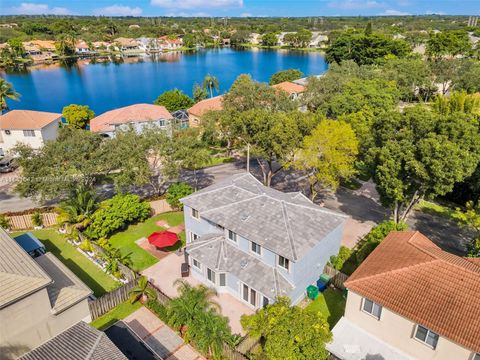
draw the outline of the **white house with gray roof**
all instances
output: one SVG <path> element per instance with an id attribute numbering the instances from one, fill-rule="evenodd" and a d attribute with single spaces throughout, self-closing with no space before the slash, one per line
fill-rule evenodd
<path id="1" fill-rule="evenodd" d="M 249 173 L 233 176 L 182 199 L 187 237 L 187 253 L 192 275 L 196 278 L 220 292 L 228 292 L 256 309 L 276 300 L 277 296 L 289 296 L 295 305 L 303 299 L 307 286 L 316 282 L 330 256 L 338 254 L 344 226 L 347 216 L 315 205 L 301 193 L 284 193 L 265 186 Z"/>

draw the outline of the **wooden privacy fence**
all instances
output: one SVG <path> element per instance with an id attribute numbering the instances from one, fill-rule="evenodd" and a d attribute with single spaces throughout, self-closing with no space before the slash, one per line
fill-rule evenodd
<path id="1" fill-rule="evenodd" d="M 111 310 L 118 305 L 126 301 L 129 297 L 129 293 L 138 283 L 138 277 L 122 286 L 94 300 L 89 301 L 89 307 L 92 320 L 94 320 Z"/>
<path id="2" fill-rule="evenodd" d="M 331 283 L 336 287 L 340 289 L 345 289 L 344 283 L 348 278 L 349 276 L 343 273 L 328 265 L 326 265 L 324 269 L 324 273 L 330 276 L 331 276 L 330 283 Z"/>
<path id="3" fill-rule="evenodd" d="M 25 215 L 19 215 L 7 216 L 8 222 L 9 220 L 11 230 L 20 230 L 33 229 L 34 227 L 32 220 L 33 214 L 27 214 Z M 41 213 L 44 227 L 49 227 L 57 224 L 57 218 L 58 214 L 54 213 Z"/>

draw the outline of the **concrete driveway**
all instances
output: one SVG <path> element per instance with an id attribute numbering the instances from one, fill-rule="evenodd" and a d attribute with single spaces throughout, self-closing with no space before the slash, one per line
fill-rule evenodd
<path id="1" fill-rule="evenodd" d="M 187 282 L 193 286 L 197 286 L 202 283 L 191 276 L 184 278 L 181 277 L 180 268 L 184 260 L 184 256 L 179 256 L 175 253 L 171 253 L 149 268 L 142 271 L 142 275 L 146 276 L 153 284 L 168 296 L 172 298 L 178 296 L 177 287 L 175 283 L 179 279 Z M 245 333 L 240 323 L 240 317 L 245 314 L 250 316 L 255 311 L 231 295 L 226 293 L 220 293 L 212 298 L 213 301 L 220 305 L 221 314 L 225 316 L 229 319 L 230 326 L 233 333 L 244 335 Z"/>

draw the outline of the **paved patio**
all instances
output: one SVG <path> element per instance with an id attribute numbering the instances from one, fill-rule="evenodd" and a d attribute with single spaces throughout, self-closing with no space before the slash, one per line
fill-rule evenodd
<path id="1" fill-rule="evenodd" d="M 184 343 L 181 337 L 158 318 L 158 317 L 145 307 L 142 307 L 123 320 L 153 351 L 163 359 L 168 360 L 197 360 L 204 359 L 200 354 L 189 345 Z"/>
<path id="2" fill-rule="evenodd" d="M 146 276 L 152 283 L 170 297 L 175 297 L 179 295 L 177 289 L 174 284 L 176 280 L 181 279 L 186 281 L 190 284 L 194 286 L 200 285 L 202 283 L 191 276 L 184 278 L 181 277 L 180 267 L 184 260 L 184 255 L 180 256 L 174 253 L 171 253 L 153 266 L 142 271 L 142 275 Z M 244 314 L 251 315 L 255 311 L 231 295 L 224 293 L 220 293 L 212 299 L 219 304 L 221 308 L 221 313 L 225 316 L 229 318 L 231 329 L 233 333 L 245 334 L 240 323 L 240 317 Z"/>

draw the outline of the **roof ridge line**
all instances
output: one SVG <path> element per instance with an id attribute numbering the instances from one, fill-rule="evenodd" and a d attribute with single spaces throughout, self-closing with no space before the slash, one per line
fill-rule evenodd
<path id="1" fill-rule="evenodd" d="M 292 231 L 289 222 L 290 221 L 284 201 L 281 202 L 282 208 L 282 212 L 287 232 L 287 235 L 292 252 L 292 253 L 294 260 L 298 260 L 297 256 Z"/>
<path id="2" fill-rule="evenodd" d="M 292 202 L 286 201 L 286 203 L 304 208 L 312 209 L 313 210 L 322 212 L 327 213 L 331 215 L 335 215 L 346 218 L 349 218 L 349 216 L 345 214 L 328 209 L 327 209 L 316 204 L 312 202 L 313 207 L 311 207 L 301 204 L 297 204 Z"/>
<path id="3" fill-rule="evenodd" d="M 202 212 L 205 214 L 209 213 L 209 212 L 218 210 L 224 208 L 241 203 L 255 199 L 259 198 L 265 195 L 266 194 L 261 194 L 250 198 L 241 200 L 224 205 L 204 211 Z"/>
<path id="4" fill-rule="evenodd" d="M 102 338 L 104 335 L 107 336 L 102 332 L 101 331 L 98 337 L 97 335 L 97 338 L 91 348 L 89 352 L 86 356 L 85 360 L 87 360 L 91 359 Z"/>

